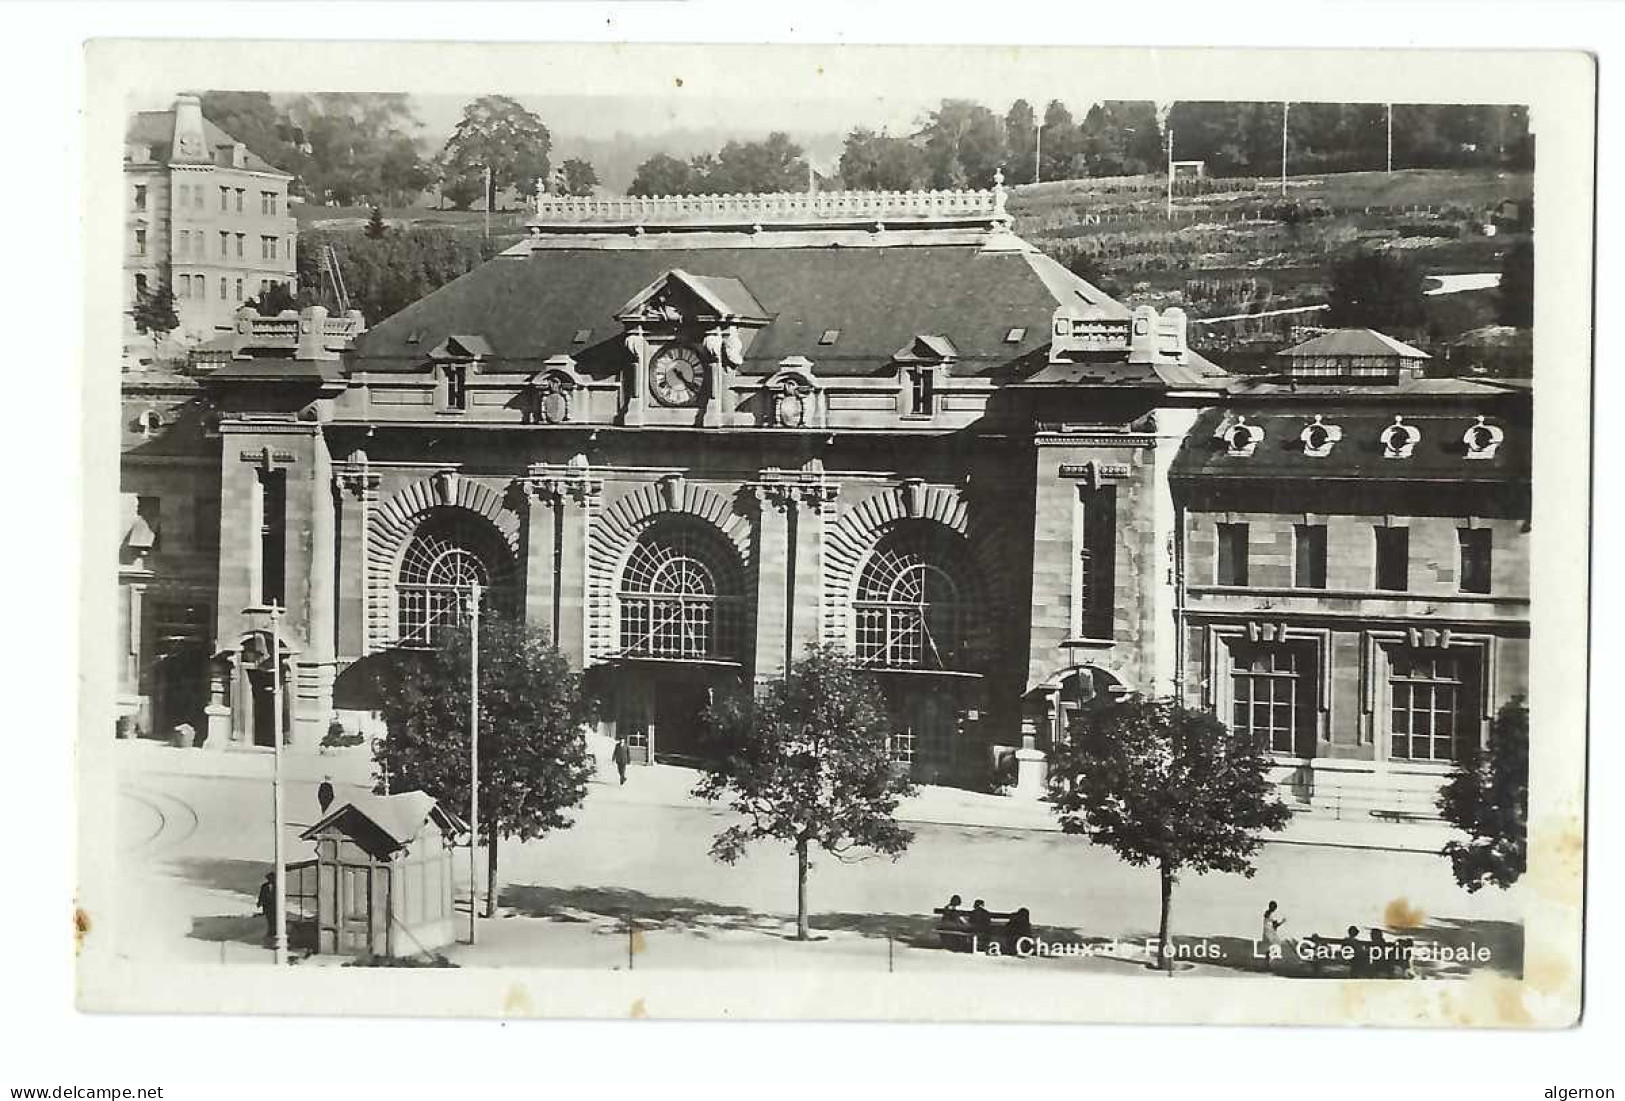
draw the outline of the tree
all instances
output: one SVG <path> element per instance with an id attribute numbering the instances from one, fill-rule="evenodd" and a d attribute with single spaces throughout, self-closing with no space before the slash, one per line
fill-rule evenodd
<path id="1" fill-rule="evenodd" d="M 383 238 L 388 232 L 388 226 L 382 215 L 381 208 L 375 205 L 372 208 L 370 217 L 364 231 L 367 238 L 375 240 Z"/>
<path id="2" fill-rule="evenodd" d="M 1328 321 L 1335 327 L 1369 327 L 1389 332 L 1415 328 L 1425 323 L 1423 277 L 1414 260 L 1397 253 L 1359 250 L 1334 261 L 1329 270 Z"/>
<path id="3" fill-rule="evenodd" d="M 1472 893 L 1489 884 L 1505 889 L 1516 883 L 1526 869 L 1528 800 L 1528 710 L 1522 697 L 1516 697 L 1501 707 L 1491 725 L 1486 752 L 1471 739 L 1439 796 L 1438 807 L 1445 820 L 1469 835 L 1471 841 L 1450 841 L 1443 850 L 1450 859 L 1457 883 Z"/>
<path id="4" fill-rule="evenodd" d="M 273 282 L 268 289 L 256 298 L 250 298 L 243 304 L 255 309 L 263 317 L 275 317 L 287 310 L 297 310 L 298 300 L 288 284 L 281 282 Z"/>
<path id="5" fill-rule="evenodd" d="M 1080 132 L 1065 104 L 1058 100 L 1052 100 L 1046 108 L 1043 119 L 1041 168 L 1042 178 L 1048 180 L 1071 178 L 1082 173 L 1082 169 L 1078 162 L 1082 153 Z"/>
<path id="6" fill-rule="evenodd" d="M 638 167 L 628 193 L 633 196 L 649 197 L 665 195 L 682 195 L 692 193 L 693 171 L 687 163 L 664 153 L 651 156 Z"/>
<path id="7" fill-rule="evenodd" d="M 1008 182 L 1012 185 L 1033 182 L 1037 148 L 1037 127 L 1033 106 L 1024 99 L 1017 99 L 1011 106 L 1004 119 L 1005 144 L 1009 155 L 1009 162 L 1005 170 Z"/>
<path id="8" fill-rule="evenodd" d="M 1526 238 L 1516 242 L 1502 254 L 1501 273 L 1496 295 L 1496 319 L 1499 324 L 1520 327 L 1531 327 L 1533 323 L 1534 283 L 1534 251 L 1532 241 Z"/>
<path id="9" fill-rule="evenodd" d="M 543 632 L 495 615 L 481 622 L 479 662 L 479 836 L 488 848 L 486 917 L 494 915 L 499 839 L 533 840 L 573 824 L 566 812 L 582 803 L 594 766 L 579 727 L 586 716 L 579 675 Z M 427 652 L 397 651 L 397 661 L 378 677 L 378 699 L 389 730 L 377 749 L 378 789 L 382 792 L 385 776 L 392 791 L 421 789 L 458 813 L 467 813 L 470 785 L 469 720 L 470 636 L 466 629 L 446 632 L 440 646 Z"/>
<path id="10" fill-rule="evenodd" d="M 299 151 L 290 140 L 286 114 L 275 106 L 269 94 L 257 91 L 230 91 L 210 90 L 200 96 L 201 111 L 206 118 L 274 167 L 290 169 L 298 163 Z"/>
<path id="11" fill-rule="evenodd" d="M 985 106 L 968 100 L 943 99 L 938 109 L 929 115 L 917 137 L 922 139 L 931 171 L 931 185 L 936 188 L 991 188 L 994 172 L 1006 161 L 1006 150 L 1000 119 Z"/>
<path id="12" fill-rule="evenodd" d="M 565 159 L 561 167 L 561 185 L 563 194 L 573 196 L 590 196 L 601 182 L 592 164 L 581 158 Z"/>
<path id="13" fill-rule="evenodd" d="M 156 288 L 150 288 L 144 284 L 138 286 L 131 314 L 137 332 L 151 337 L 156 358 L 160 342 L 170 332 L 179 327 L 180 323 L 176 309 L 175 301 L 167 270 L 161 276 Z"/>
<path id="14" fill-rule="evenodd" d="M 420 155 L 420 142 L 413 132 L 421 126 L 408 95 L 375 93 L 322 93 L 295 97 L 287 104 L 287 129 L 300 135 L 295 164 L 286 167 L 297 173 L 303 192 L 317 202 L 328 200 L 345 206 L 360 201 L 407 200 L 426 187 L 432 178 Z"/>
<path id="15" fill-rule="evenodd" d="M 930 168 L 924 152 L 910 140 L 877 133 L 869 128 L 857 127 L 847 135 L 839 163 L 839 171 L 843 187 L 860 190 L 911 190 L 927 186 L 930 178 Z"/>
<path id="16" fill-rule="evenodd" d="M 535 197 L 538 179 L 548 176 L 551 134 L 540 118 L 509 96 L 484 96 L 464 106 L 463 116 L 448 139 L 439 157 L 446 180 L 481 181 L 489 168 L 491 184 L 486 200 L 488 209 L 494 209 L 496 193 L 510 186 L 525 198 Z"/>
<path id="17" fill-rule="evenodd" d="M 716 194 L 767 193 L 803 190 L 807 187 L 808 169 L 801 146 L 791 141 L 787 133 L 775 131 L 764 141 L 752 142 L 728 141 L 717 154 L 713 167 L 695 173 L 703 178 L 700 191 Z M 694 167 L 699 171 L 701 167 L 697 161 Z"/>
<path id="18" fill-rule="evenodd" d="M 444 228 L 396 226 L 384 238 L 371 238 L 362 230 L 312 230 L 303 235 L 298 264 L 298 279 L 302 294 L 314 301 L 320 299 L 324 286 L 318 257 L 324 247 L 332 246 L 351 301 L 373 325 L 471 270 L 485 259 L 482 239 Z"/>
<path id="19" fill-rule="evenodd" d="M 1048 799 L 1064 831 L 1109 847 L 1133 866 L 1156 865 L 1160 875 L 1159 966 L 1172 972 L 1173 958 L 1169 936 L 1172 890 L 1181 872 L 1234 872 L 1250 877 L 1256 872 L 1251 859 L 1263 843 L 1259 831 L 1282 829 L 1290 815 L 1266 777 L 1267 757 L 1252 739 L 1225 728 L 1212 713 L 1188 708 L 1174 699 L 1133 698 L 1083 713 L 1073 739 L 1054 748 L 1051 756 Z"/>
<path id="20" fill-rule="evenodd" d="M 708 801 L 723 800 L 747 821 L 725 828 L 714 840 L 711 856 L 725 863 L 735 863 L 753 841 L 778 840 L 794 847 L 797 871 L 797 940 L 809 939 L 807 888 L 813 846 L 841 859 L 859 847 L 897 858 L 914 836 L 894 820 L 899 798 L 912 793 L 912 785 L 893 759 L 889 747 L 889 727 L 878 686 L 837 647 L 820 646 L 792 664 L 783 676 L 764 684 L 755 695 L 742 693 L 723 699 L 709 711 L 713 758 L 694 794 Z"/>

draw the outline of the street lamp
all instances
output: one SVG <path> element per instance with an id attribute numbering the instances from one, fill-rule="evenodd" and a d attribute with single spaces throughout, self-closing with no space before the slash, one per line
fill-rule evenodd
<path id="1" fill-rule="evenodd" d="M 480 584 L 476 580 L 470 584 L 469 604 L 470 626 L 470 763 L 471 770 L 469 823 L 470 827 L 469 849 L 470 885 L 470 945 L 475 943 L 477 910 L 479 898 L 477 860 L 479 763 L 478 752 L 478 667 Z"/>
<path id="2" fill-rule="evenodd" d="M 274 962 L 278 967 L 287 966 L 288 948 L 285 900 L 286 896 L 283 827 L 282 754 L 283 746 L 280 623 L 284 610 L 273 601 L 270 605 L 255 605 L 244 609 L 244 616 L 255 617 L 264 616 L 269 624 L 272 685 L 274 903 L 275 909 Z M 243 646 L 242 657 L 245 662 L 258 665 L 265 657 L 256 638 L 251 635 Z"/>

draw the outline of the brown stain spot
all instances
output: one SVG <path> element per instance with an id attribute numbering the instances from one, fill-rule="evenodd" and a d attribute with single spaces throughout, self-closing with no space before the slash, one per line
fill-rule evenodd
<path id="1" fill-rule="evenodd" d="M 682 78 L 678 77 L 674 77 L 674 83 L 675 87 L 680 88 L 684 87 L 684 82 Z"/>
<path id="2" fill-rule="evenodd" d="M 629 1011 L 629 1017 L 633 1019 L 645 1019 L 648 1015 L 646 1008 L 644 998 L 638 998 L 632 1004 Z"/>
<path id="3" fill-rule="evenodd" d="M 631 931 L 630 938 L 630 951 L 634 956 L 643 953 L 646 948 L 646 942 L 644 934 L 642 930 L 634 927 Z"/>
<path id="4" fill-rule="evenodd" d="M 1407 930 L 1419 928 L 1426 922 L 1426 914 L 1420 909 L 1410 904 L 1407 899 L 1399 898 L 1391 901 L 1386 905 L 1384 912 L 1384 924 L 1389 928 L 1395 930 Z"/>
<path id="5" fill-rule="evenodd" d="M 89 915 L 84 909 L 76 907 L 73 920 L 75 945 L 76 954 L 83 950 L 85 938 L 92 928 L 92 923 Z"/>
<path id="6" fill-rule="evenodd" d="M 508 1016 L 535 1016 L 535 1008 L 526 988 L 522 983 L 513 983 L 507 989 L 503 1004 L 503 1015 Z"/>
<path id="7" fill-rule="evenodd" d="M 1539 897 L 1543 900 L 1576 907 L 1582 903 L 1584 844 L 1583 822 L 1576 816 L 1558 816 L 1543 819 L 1538 823 L 1531 823 L 1527 878 Z"/>
<path id="8" fill-rule="evenodd" d="M 1567 984 L 1574 970 L 1563 956 L 1549 952 L 1534 952 L 1529 955 L 1525 962 L 1524 973 L 1525 982 L 1535 990 L 1544 995 L 1558 994 Z"/>

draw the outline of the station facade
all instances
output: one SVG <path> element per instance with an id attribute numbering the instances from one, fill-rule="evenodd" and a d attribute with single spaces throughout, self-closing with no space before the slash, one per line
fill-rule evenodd
<path id="1" fill-rule="evenodd" d="M 349 688 L 368 661 L 399 647 L 429 646 L 465 613 L 470 582 L 479 581 L 488 611 L 545 627 L 605 703 L 603 723 L 644 760 L 692 760 L 702 711 L 714 693 L 769 677 L 819 641 L 845 647 L 883 684 L 897 755 L 922 782 L 989 787 L 1007 751 L 1072 737 L 1081 712 L 1125 692 L 1182 693 L 1268 741 L 1284 786 L 1303 801 L 1359 796 L 1397 806 L 1431 783 L 1504 700 L 1523 690 L 1527 657 L 1528 393 L 1487 383 L 1428 379 L 1404 346 L 1380 337 L 1393 369 L 1364 353 L 1287 358 L 1265 375 L 1230 376 L 1191 349 L 1181 311 L 1126 308 L 1013 235 L 1000 188 L 975 192 L 584 199 L 543 196 L 524 242 L 369 330 L 358 315 L 239 316 L 234 359 L 195 379 L 126 378 L 126 710 L 148 731 L 190 714 L 212 748 L 270 743 L 262 605 L 285 607 L 290 743 L 312 749 L 334 722 L 365 730 L 371 719 Z M 150 613 L 182 587 L 195 596 L 184 659 Z M 218 546 L 154 545 L 146 514 Z"/>

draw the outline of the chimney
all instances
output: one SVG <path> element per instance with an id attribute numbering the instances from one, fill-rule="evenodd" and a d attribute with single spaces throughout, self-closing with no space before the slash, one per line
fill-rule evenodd
<path id="1" fill-rule="evenodd" d="M 339 359 L 337 353 L 329 351 L 326 344 L 326 333 L 327 311 L 324 307 L 318 305 L 306 307 L 298 313 L 298 338 L 294 357 L 299 360 Z"/>
<path id="2" fill-rule="evenodd" d="M 1159 360 L 1183 363 L 1187 357 L 1187 316 L 1180 307 L 1169 307 L 1156 319 L 1157 341 L 1156 352 Z"/>
<path id="3" fill-rule="evenodd" d="M 206 143 L 200 101 L 196 95 L 184 94 L 177 97 L 174 107 L 174 130 L 169 159 L 173 162 L 208 164 L 212 159 Z"/>

